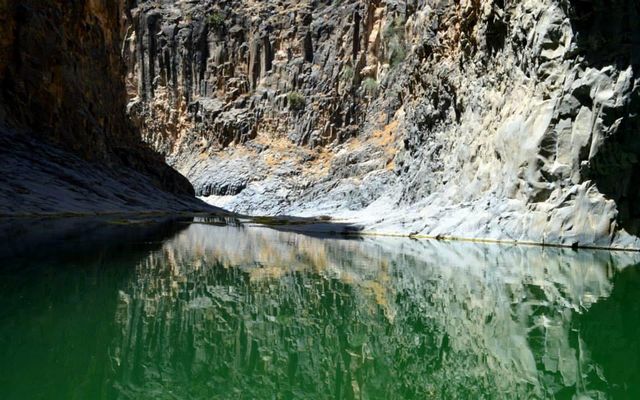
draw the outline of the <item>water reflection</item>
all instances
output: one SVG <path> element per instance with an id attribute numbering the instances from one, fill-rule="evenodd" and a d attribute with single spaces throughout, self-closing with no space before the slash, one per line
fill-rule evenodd
<path id="1" fill-rule="evenodd" d="M 174 399 L 225 398 L 343 398 L 347 399 L 462 398 L 636 398 L 640 393 L 635 378 L 640 370 L 640 308 L 635 301 L 640 293 L 637 254 L 419 241 L 397 238 L 338 239 L 321 238 L 263 228 L 236 226 L 209 221 L 182 226 L 143 254 L 113 263 L 103 252 L 97 268 L 60 266 L 20 281 L 11 273 L 9 281 L 24 284 L 10 290 L 2 305 L 9 307 L 0 320 L 0 365 L 3 369 L 14 359 L 24 363 L 9 380 L 0 380 L 0 389 L 11 398 L 39 398 L 20 377 L 33 378 L 27 367 L 52 367 L 62 360 L 72 374 L 56 373 L 43 380 L 62 398 Z M 36 366 L 35 354 L 56 354 L 41 366 Z M 69 308 L 68 296 L 76 296 L 81 303 Z M 24 296 L 38 298 L 33 308 Z M 53 351 L 37 345 L 42 341 L 53 347 Z"/>
<path id="2" fill-rule="evenodd" d="M 619 266 L 634 262 L 621 253 L 572 251 L 529 247 L 484 246 L 386 238 L 358 240 L 321 239 L 265 229 L 243 229 L 193 224 L 136 267 L 136 277 L 121 292 L 117 317 L 123 334 L 114 345 L 122 390 L 136 392 L 136 396 L 173 390 L 196 397 L 207 394 L 263 399 L 280 392 L 284 397 L 387 398 L 427 397 L 466 398 L 515 398 L 581 394 L 596 397 L 607 385 L 599 365 L 593 361 L 575 318 L 612 292 L 612 280 Z"/>

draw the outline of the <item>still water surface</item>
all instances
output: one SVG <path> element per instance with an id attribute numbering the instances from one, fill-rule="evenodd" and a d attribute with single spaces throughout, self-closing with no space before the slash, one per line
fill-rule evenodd
<path id="1" fill-rule="evenodd" d="M 0 399 L 434 399 L 640 398 L 640 272 L 637 254 L 438 242 L 391 238 L 349 239 L 312 236 L 278 230 L 196 219 L 195 223 L 186 221 L 124 225 L 120 222 L 47 221 L 27 227 L 17 224 L 0 224 Z"/>

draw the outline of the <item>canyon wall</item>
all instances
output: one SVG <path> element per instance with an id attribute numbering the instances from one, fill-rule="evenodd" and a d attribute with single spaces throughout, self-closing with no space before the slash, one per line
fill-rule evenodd
<path id="1" fill-rule="evenodd" d="M 631 0 L 598 1 L 566 0 L 370 0 L 257 2 L 248 0 L 206 1 L 137 1 L 131 2 L 124 48 L 127 70 L 128 111 L 146 139 L 194 184 L 197 193 L 211 203 L 251 214 L 326 214 L 360 222 L 369 230 L 447 237 L 464 237 L 572 245 L 638 247 L 639 216 L 636 208 L 639 178 L 640 4 Z"/>
<path id="2" fill-rule="evenodd" d="M 124 1 L 91 0 L 75 1 L 24 1 L 0 0 L 0 189 L 0 214 L 34 214 L 64 212 L 96 212 L 171 209 L 187 209 L 198 206 L 192 198 L 193 188 L 187 180 L 165 164 L 163 158 L 142 141 L 126 115 L 125 67 L 121 55 L 124 11 L 127 7 Z"/>

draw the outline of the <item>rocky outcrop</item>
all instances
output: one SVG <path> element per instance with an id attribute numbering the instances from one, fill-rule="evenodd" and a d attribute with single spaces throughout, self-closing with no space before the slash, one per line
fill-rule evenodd
<path id="1" fill-rule="evenodd" d="M 630 0 L 603 1 L 555 0 L 520 1 L 484 0 L 400 2 L 385 0 L 247 2 L 241 1 L 155 2 L 140 0 L 132 4 L 126 43 L 129 75 L 129 111 L 149 142 L 194 183 L 197 193 L 212 203 L 247 213 L 329 214 L 362 221 L 371 229 L 442 237 L 456 236 L 575 245 L 638 247 L 639 216 L 633 206 L 637 198 L 640 93 L 638 3 Z"/>
<path id="2" fill-rule="evenodd" d="M 209 208 L 181 189 L 170 192 L 165 185 L 175 181 L 177 173 L 169 168 L 154 156 L 144 170 L 133 166 L 125 166 L 117 162 L 110 166 L 106 165 L 102 162 L 88 161 L 73 153 L 34 137 L 0 129 L 0 217 L 13 216 L 27 216 L 51 214 L 92 214 L 170 211 L 208 210 Z M 137 153 L 131 153 L 134 163 L 141 162 Z M 184 184 L 179 181 L 184 189 Z"/>
<path id="3" fill-rule="evenodd" d="M 124 1 L 89 0 L 72 2 L 62 1 L 22 1 L 0 0 L 0 151 L 0 214 L 47 213 L 51 212 L 120 211 L 203 208 L 201 204 L 191 199 L 194 190 L 187 180 L 167 165 L 161 157 L 140 140 L 140 134 L 131 124 L 126 114 L 125 70 L 121 54 L 122 49 Z"/>

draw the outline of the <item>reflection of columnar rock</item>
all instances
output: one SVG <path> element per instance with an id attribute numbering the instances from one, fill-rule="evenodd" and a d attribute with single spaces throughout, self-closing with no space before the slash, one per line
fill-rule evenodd
<path id="1" fill-rule="evenodd" d="M 117 318 L 122 334 L 112 346 L 118 365 L 118 387 L 133 394 L 166 387 L 198 397 L 198 393 L 226 393 L 233 388 L 246 388 L 244 395 L 258 397 L 279 392 L 297 393 L 304 386 L 306 396 L 327 393 L 374 398 L 403 397 L 488 397 L 533 398 L 550 397 L 562 390 L 589 395 L 603 383 L 574 323 L 576 314 L 584 312 L 612 291 L 609 275 L 619 267 L 633 262 L 632 256 L 602 252 L 576 252 L 543 248 L 484 246 L 456 243 L 418 242 L 395 238 L 355 240 L 322 239 L 263 229 L 192 225 L 139 265 L 134 279 L 122 290 Z M 193 387 L 192 383 L 207 375 L 210 388 Z M 147 365 L 144 371 L 136 371 L 132 365 Z M 188 348 L 189 357 L 178 358 Z"/>
<path id="2" fill-rule="evenodd" d="M 601 1 L 555 0 L 509 2 L 490 0 L 400 2 L 371 0 L 258 2 L 244 1 L 155 2 L 137 1 L 131 11 L 128 59 L 132 116 L 157 148 L 195 184 L 198 193 L 237 211 L 259 213 L 346 213 L 372 207 L 357 217 L 395 208 L 395 217 L 368 221 L 376 229 L 570 244 L 639 245 L 621 231 L 637 234 L 639 218 L 634 208 L 638 183 L 638 100 L 639 6 L 632 0 Z"/>

